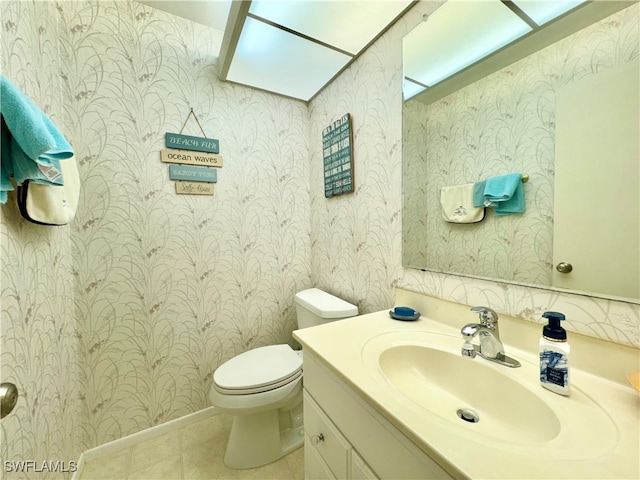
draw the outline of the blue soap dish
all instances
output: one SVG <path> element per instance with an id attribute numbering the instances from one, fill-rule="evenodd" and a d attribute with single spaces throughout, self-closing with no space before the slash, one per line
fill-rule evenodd
<path id="1" fill-rule="evenodd" d="M 416 320 L 422 315 L 417 311 L 409 307 L 395 307 L 394 310 L 389 311 L 389 316 L 393 319 L 403 321 L 412 321 Z"/>

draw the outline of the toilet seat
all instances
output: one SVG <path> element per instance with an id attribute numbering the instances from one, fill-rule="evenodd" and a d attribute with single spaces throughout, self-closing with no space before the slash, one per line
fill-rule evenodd
<path id="1" fill-rule="evenodd" d="M 302 359 L 288 344 L 261 347 L 245 352 L 229 360 L 216 369 L 213 378 L 213 387 L 218 392 L 231 395 L 244 395 L 260 393 L 284 386 L 294 381 L 302 375 Z"/>

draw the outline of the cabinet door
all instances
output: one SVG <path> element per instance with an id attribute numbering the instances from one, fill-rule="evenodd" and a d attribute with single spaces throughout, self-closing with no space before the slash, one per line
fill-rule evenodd
<path id="1" fill-rule="evenodd" d="M 305 437 L 304 456 L 304 462 L 305 480 L 336 480 L 336 478 L 324 461 L 316 448 L 310 442 L 309 437 Z"/>
<path id="2" fill-rule="evenodd" d="M 305 390 L 304 395 L 304 415 L 305 443 L 311 449 L 315 449 L 337 479 L 346 479 L 349 465 L 349 455 L 351 447 L 345 438 L 307 392 Z M 305 453 L 309 450 L 305 446 Z"/>
<path id="3" fill-rule="evenodd" d="M 351 480 L 379 480 L 379 478 L 370 468 L 361 457 L 357 454 L 355 450 L 351 450 Z"/>

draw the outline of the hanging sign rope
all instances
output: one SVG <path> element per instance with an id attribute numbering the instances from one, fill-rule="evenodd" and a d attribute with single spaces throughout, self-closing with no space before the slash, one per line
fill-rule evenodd
<path id="1" fill-rule="evenodd" d="M 207 137 L 197 116 L 194 111 L 193 107 L 191 107 L 190 111 L 179 133 L 165 133 L 165 146 L 170 148 L 187 150 L 201 152 L 217 154 L 219 153 L 219 140 L 207 138 Z M 188 121 L 193 116 L 204 137 L 199 137 L 184 135 L 182 133 Z M 221 166 L 221 157 L 220 160 L 220 164 L 214 166 Z"/>
<path id="2" fill-rule="evenodd" d="M 204 138 L 208 138 L 207 137 L 194 111 L 193 107 L 190 107 L 190 112 L 185 121 L 179 133 L 182 134 L 183 131 L 190 117 L 193 116 L 197 123 L 202 133 Z"/>

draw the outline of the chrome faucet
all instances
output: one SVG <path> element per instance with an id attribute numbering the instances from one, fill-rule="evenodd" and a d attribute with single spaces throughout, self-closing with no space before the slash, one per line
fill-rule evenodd
<path id="1" fill-rule="evenodd" d="M 498 319 L 497 313 L 493 310 L 487 307 L 480 306 L 471 308 L 471 311 L 479 314 L 480 323 L 471 323 L 464 326 L 461 330 L 464 341 L 461 353 L 464 357 L 474 358 L 476 354 L 488 360 L 513 368 L 521 366 L 520 362 L 505 355 L 504 348 L 499 336 Z M 471 343 L 476 334 L 479 338 L 479 345 L 475 345 Z"/>

